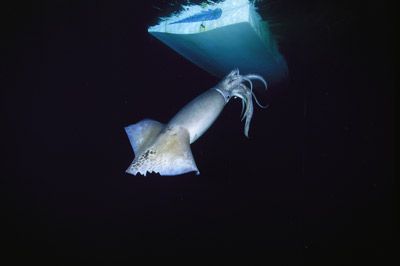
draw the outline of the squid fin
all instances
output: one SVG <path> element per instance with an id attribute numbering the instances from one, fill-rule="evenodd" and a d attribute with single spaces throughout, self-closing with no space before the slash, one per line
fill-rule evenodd
<path id="1" fill-rule="evenodd" d="M 135 153 L 135 158 L 126 171 L 127 173 L 135 175 L 140 174 L 145 175 L 152 172 L 158 173 L 161 175 L 177 175 L 195 171 L 199 174 L 199 172 L 193 157 L 190 147 L 190 140 L 188 131 L 182 127 L 163 127 L 161 123 L 151 120 L 144 120 L 136 124 L 127 127 L 126 130 Z"/>
<path id="2" fill-rule="evenodd" d="M 137 123 L 129 126 L 125 127 L 125 131 L 128 136 L 130 142 L 134 152 L 136 156 L 137 155 L 150 144 L 155 140 L 161 131 L 164 127 L 164 125 L 157 121 L 149 119 L 144 119 Z"/>

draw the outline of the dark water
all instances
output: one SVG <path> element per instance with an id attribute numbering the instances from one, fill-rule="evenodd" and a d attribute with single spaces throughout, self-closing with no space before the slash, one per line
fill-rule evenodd
<path id="1" fill-rule="evenodd" d="M 128 256 L 140 254 L 263 254 L 268 260 L 277 257 L 282 265 L 300 265 L 307 259 L 320 259 L 326 264 L 355 264 L 361 258 L 383 260 L 390 254 L 396 226 L 395 208 L 394 147 L 394 99 L 393 20 L 385 1 L 354 1 L 340 4 L 335 1 L 281 1 L 260 4 L 263 16 L 269 18 L 289 66 L 290 76 L 286 84 L 272 88 L 261 98 L 271 106 L 266 110 L 256 109 L 250 130 L 250 139 L 245 139 L 240 118 L 240 102 L 231 102 L 211 129 L 191 147 L 202 175 L 189 174 L 173 177 L 135 177 L 123 173 L 134 156 L 122 127 L 148 117 L 165 123 L 183 105 L 198 94 L 216 84 L 218 80 L 181 57 L 147 33 L 147 27 L 172 6 L 166 1 L 147 1 L 139 6 L 132 1 L 51 1 L 5 7 L 3 44 L 8 48 L 3 50 L 1 100 L 3 168 L 1 182 L 3 234 L 1 238 L 9 248 L 2 250 L 13 256 Z"/>

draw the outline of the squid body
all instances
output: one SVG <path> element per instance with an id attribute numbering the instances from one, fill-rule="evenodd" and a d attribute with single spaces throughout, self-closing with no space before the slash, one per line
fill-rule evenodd
<path id="1" fill-rule="evenodd" d="M 140 174 L 145 175 L 153 172 L 162 175 L 178 175 L 194 171 L 199 175 L 199 171 L 194 160 L 190 147 L 190 144 L 196 141 L 213 123 L 226 105 L 232 97 L 241 99 L 242 103 L 242 113 L 245 120 L 244 134 L 248 137 L 248 133 L 251 119 L 253 114 L 253 98 L 259 106 L 265 108 L 257 100 L 253 92 L 253 87 L 252 80 L 260 80 L 267 90 L 267 83 L 261 76 L 252 74 L 246 75 L 240 75 L 238 70 L 234 70 L 214 87 L 199 95 L 180 110 L 167 124 L 163 124 L 154 120 L 146 119 L 142 120 L 135 124 L 125 127 L 125 129 L 136 157 L 125 172 L 135 175 Z"/>

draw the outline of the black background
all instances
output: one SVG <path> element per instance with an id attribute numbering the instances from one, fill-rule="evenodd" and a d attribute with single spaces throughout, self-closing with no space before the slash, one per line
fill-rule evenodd
<path id="1" fill-rule="evenodd" d="M 219 81 L 170 49 L 147 33 L 147 27 L 156 23 L 159 16 L 166 15 L 177 8 L 176 2 L 154 1 L 74 1 L 23 2 L 2 8 L 3 44 L 1 79 L 5 82 L 1 89 L 2 147 L 3 155 L 1 180 L 3 239 L 9 256 L 77 256 L 96 257 L 166 254 L 262 254 L 268 259 L 276 256 L 283 263 L 303 264 L 301 258 L 322 258 L 325 263 L 355 264 L 360 258 L 385 260 L 390 253 L 395 228 L 394 127 L 394 22 L 385 1 L 280 1 L 260 2 L 260 11 L 270 22 L 288 64 L 290 74 L 287 83 L 271 87 L 267 94 L 258 93 L 262 101 L 271 105 L 267 110 L 256 108 L 248 140 L 244 137 L 240 118 L 240 101 L 230 101 L 216 123 L 191 147 L 201 175 L 188 174 L 171 177 L 152 176 L 137 177 L 124 174 L 134 155 L 122 127 L 148 117 L 165 123 L 187 102 Z"/>

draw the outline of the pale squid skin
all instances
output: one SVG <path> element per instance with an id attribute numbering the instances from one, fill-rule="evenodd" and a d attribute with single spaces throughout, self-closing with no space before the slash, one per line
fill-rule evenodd
<path id="1" fill-rule="evenodd" d="M 125 128 L 136 156 L 126 172 L 135 175 L 139 173 L 145 175 L 149 172 L 154 172 L 164 175 L 175 175 L 182 174 L 193 171 L 199 172 L 193 158 L 190 148 L 190 144 L 196 141 L 211 126 L 222 111 L 224 107 L 232 97 L 239 97 L 242 101 L 242 111 L 245 122 L 244 134 L 248 137 L 248 133 L 253 111 L 253 97 L 259 106 L 265 108 L 257 100 L 253 92 L 253 87 L 252 80 L 260 80 L 267 90 L 267 83 L 261 76 L 252 74 L 241 76 L 238 70 L 234 70 L 217 85 L 201 94 L 184 106 L 165 126 L 157 121 L 146 119 Z M 246 86 L 246 81 L 250 87 Z"/>
<path id="2" fill-rule="evenodd" d="M 213 123 L 222 111 L 226 103 L 224 99 L 218 91 L 213 88 L 206 91 L 198 96 L 182 108 L 170 121 L 166 126 L 171 127 L 180 126 L 188 130 L 190 140 L 190 144 L 196 141 L 200 136 L 204 134 Z"/>

